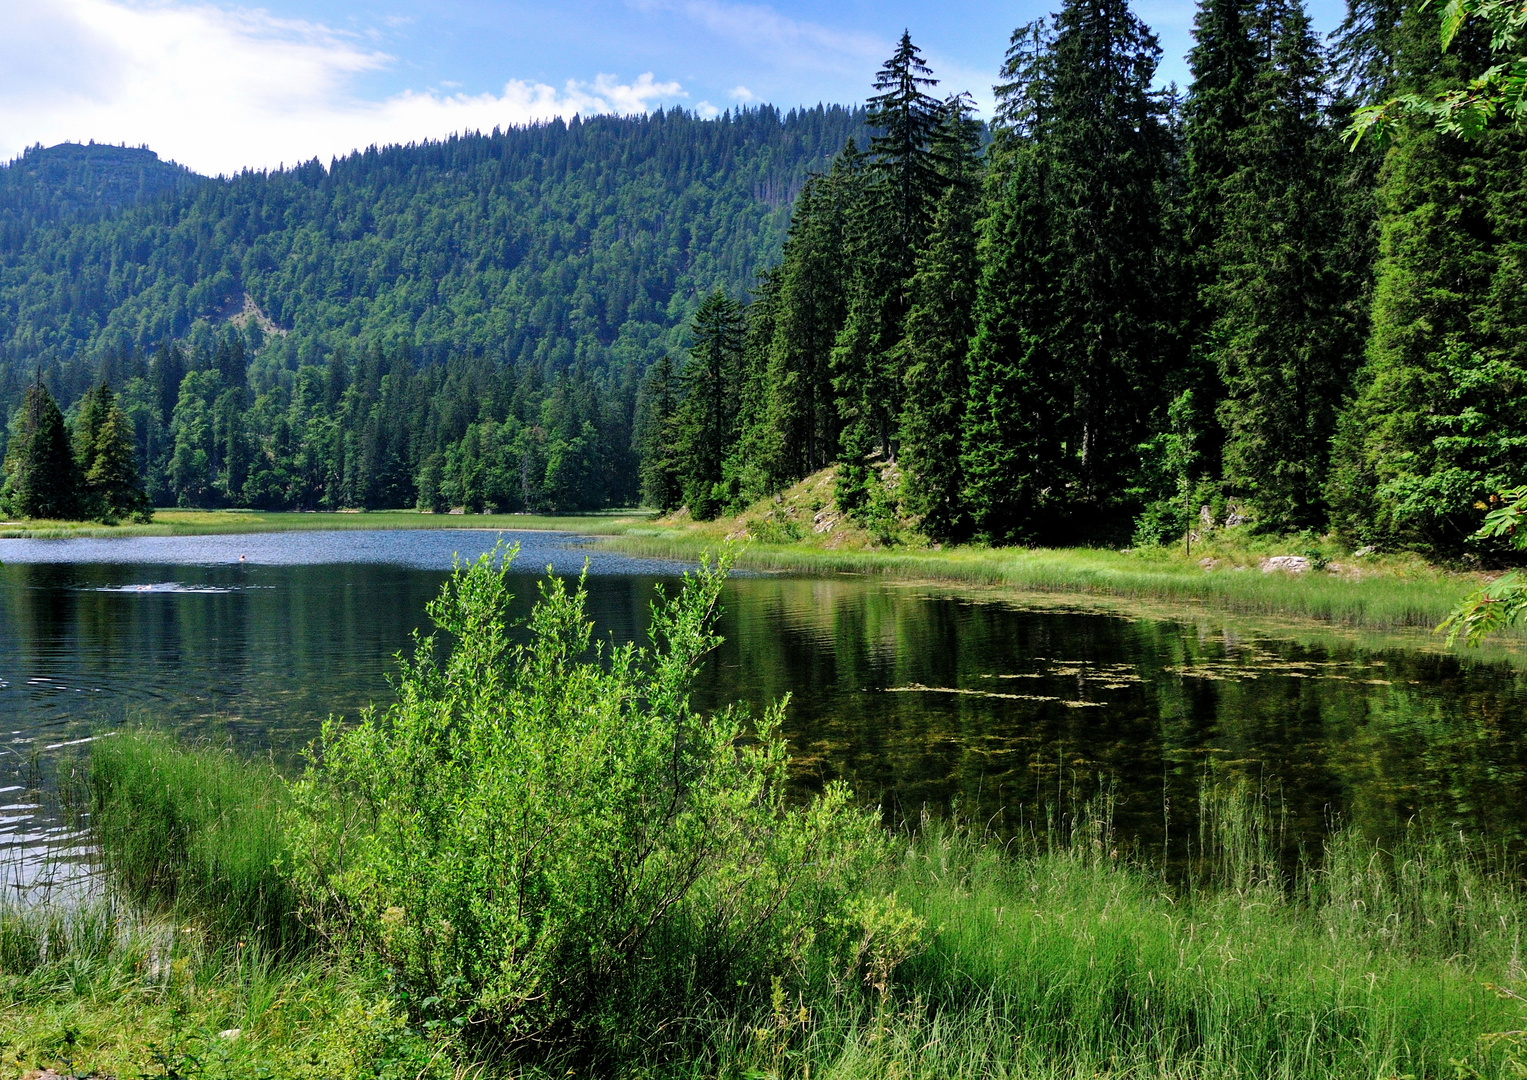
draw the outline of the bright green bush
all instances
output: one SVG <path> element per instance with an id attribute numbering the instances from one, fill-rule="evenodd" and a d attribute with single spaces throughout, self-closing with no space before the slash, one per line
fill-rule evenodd
<path id="1" fill-rule="evenodd" d="M 494 554 L 459 568 L 428 612 L 451 646 L 423 637 L 399 677 L 397 704 L 348 728 L 327 725 L 306 776 L 296 785 L 287 830 L 316 924 L 342 946 L 380 959 L 419 1020 L 459 1024 L 506 1047 L 590 1039 L 646 1038 L 709 1000 L 722 1000 L 799 960 L 820 931 L 843 923 L 856 882 L 883 858 L 886 843 L 875 815 L 855 809 L 846 788 L 835 786 L 803 806 L 787 802 L 787 751 L 778 733 L 782 704 L 753 725 L 737 710 L 704 717 L 689 708 L 688 687 L 697 665 L 718 640 L 712 628 L 726 567 L 705 561 L 677 595 L 652 604 L 651 648 L 592 646 L 583 590 L 549 578 L 528 624 L 529 642 L 516 644 L 507 625 L 507 562 Z"/>

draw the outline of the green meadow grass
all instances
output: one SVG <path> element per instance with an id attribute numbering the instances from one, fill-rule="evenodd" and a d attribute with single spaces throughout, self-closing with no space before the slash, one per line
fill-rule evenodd
<path id="1" fill-rule="evenodd" d="M 42 521 L 0 522 L 0 538 L 62 539 L 76 537 L 135 536 L 184 536 L 296 531 L 414 529 L 558 530 L 585 533 L 601 533 L 648 521 L 651 515 L 642 510 L 616 510 L 583 515 L 552 516 L 521 514 L 439 515 L 406 510 L 355 512 L 271 512 L 239 510 L 158 509 L 151 523 L 109 526 L 96 522 Z"/>
<path id="2" fill-rule="evenodd" d="M 996 587 L 1018 593 L 1051 594 L 1200 606 L 1229 614 L 1290 617 L 1337 627 L 1378 631 L 1432 631 L 1478 581 L 1478 575 L 1447 572 L 1407 558 L 1360 565 L 1357 574 L 1261 572 L 1243 550 L 1240 558 L 1208 569 L 1172 550 L 1126 552 L 1101 549 L 1038 549 L 959 547 L 940 550 L 905 548 L 833 551 L 813 546 L 748 542 L 737 550 L 736 565 L 750 569 L 805 574 L 855 574 L 918 582 Z M 692 559 L 702 550 L 720 546 L 714 536 L 633 527 L 601 542 L 602 546 L 630 554 L 673 559 Z M 1527 641 L 1527 631 L 1514 631 L 1506 636 Z"/>
<path id="3" fill-rule="evenodd" d="M 1167 870 L 1123 855 L 1105 806 L 1075 810 L 1003 846 L 966 829 L 928 819 L 906 833 L 866 895 L 891 895 L 926 921 L 922 937 L 882 989 L 866 984 L 862 968 L 808 949 L 795 969 L 764 973 L 732 1004 L 698 1000 L 688 1020 L 666 1029 L 621 1033 L 625 1056 L 509 1063 L 475 1057 L 469 1039 L 408 1026 L 384 976 L 356 958 L 340 964 L 315 940 L 280 954 L 237 932 L 239 919 L 269 921 L 282 903 L 257 868 L 279 852 L 280 776 L 210 748 L 185 748 L 160 735 L 140 732 L 93 744 L 92 820 L 107 863 L 136 899 L 132 906 L 101 903 L 65 913 L 0 909 L 0 984 L 12 1004 L 0 1012 L 1 1070 L 49 1064 L 118 1075 L 166 1075 L 146 1048 L 178 1038 L 207 1062 L 224 1053 L 227 1069 L 184 1064 L 180 1076 L 300 1076 L 322 1061 L 330 1075 L 435 1076 L 814 1077 L 820 1080 L 971 1077 L 1374 1077 L 1511 1077 L 1521 1054 L 1521 1030 L 1522 941 L 1527 908 L 1519 874 L 1460 838 L 1414 829 L 1389 851 L 1339 827 L 1297 868 L 1280 865 L 1276 819 L 1254 793 L 1206 790 L 1191 864 Z"/>

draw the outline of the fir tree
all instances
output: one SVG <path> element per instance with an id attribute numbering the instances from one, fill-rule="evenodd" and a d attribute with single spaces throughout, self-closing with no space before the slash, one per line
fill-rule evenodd
<path id="1" fill-rule="evenodd" d="M 1262 58 L 1248 96 L 1248 115 L 1223 139 L 1228 169 L 1217 184 L 1218 235 L 1210 249 L 1215 275 L 1203 288 L 1214 321 L 1207 346 L 1224 382 L 1218 414 L 1224 429 L 1223 471 L 1232 491 L 1249 499 L 1262 526 L 1284 531 L 1323 526 L 1325 518 L 1322 490 L 1336 415 L 1360 351 L 1357 268 L 1344 265 L 1342 234 L 1348 223 L 1339 186 L 1343 162 L 1339 139 L 1320 107 L 1325 77 L 1323 57 L 1298 0 L 1260 0 L 1253 39 Z"/>
<path id="2" fill-rule="evenodd" d="M 778 484 L 790 483 L 824 467 L 837 457 L 840 427 L 832 381 L 831 354 L 847 313 L 848 291 L 844 279 L 844 249 L 848 239 L 850 210 L 859 199 L 864 180 L 864 158 L 850 140 L 825 176 L 808 180 L 797 202 L 778 275 L 778 304 L 768 356 L 766 405 L 763 420 L 777 457 L 768 465 Z"/>
<path id="3" fill-rule="evenodd" d="M 665 355 L 653 364 L 643 381 L 634 432 L 640 464 L 641 498 L 643 504 L 666 512 L 681 505 L 683 494 L 673 440 L 673 424 L 679 401 L 679 383 L 672 361 Z"/>
<path id="4" fill-rule="evenodd" d="M 79 481 L 78 470 L 64 418 L 51 394 L 38 377 L 29 388 L 23 401 L 15 434 L 8 444 L 4 468 L 6 476 L 2 497 L 8 513 L 22 518 L 69 519 L 77 514 Z"/>
<path id="5" fill-rule="evenodd" d="M 982 273 L 971 362 L 971 402 L 964 454 L 968 499 L 977 531 L 993 539 L 1030 538 L 1068 528 L 1093 532 L 1108 528 L 1139 465 L 1136 449 L 1159 414 L 1175 325 L 1176 267 L 1165 225 L 1163 198 L 1172 148 L 1163 99 L 1150 88 L 1159 52 L 1154 37 L 1121 0 L 1088 3 L 1072 0 L 1058 14 L 1053 37 L 1015 34 L 1002 110 L 1022 117 L 1028 128 L 999 139 L 981 245 Z"/>
<path id="6" fill-rule="evenodd" d="M 681 372 L 682 398 L 671 429 L 685 502 L 694 518 L 707 520 L 716 516 L 728 501 L 721 489 L 724 462 L 735 438 L 740 388 L 740 367 L 745 341 L 746 325 L 739 305 L 719 289 L 707 296 L 692 318 L 690 354 Z"/>
<path id="7" fill-rule="evenodd" d="M 1151 88 L 1160 53 L 1155 37 L 1122 0 L 1069 0 L 1056 18 L 1056 34 L 1048 67 L 1048 110 L 1033 138 L 1048 167 L 1047 190 L 1052 209 L 1055 285 L 1054 308 L 1043 330 L 1048 349 L 1072 390 L 1064 439 L 1077 500 L 1103 508 L 1119 497 L 1135 464 L 1135 451 L 1161 399 L 1162 375 L 1167 368 L 1163 327 L 1173 321 L 1170 300 L 1175 289 L 1162 200 L 1170 147 L 1163 100 Z"/>
<path id="8" fill-rule="evenodd" d="M 1381 235 L 1366 354 L 1354 397 L 1337 427 L 1328 493 L 1338 532 L 1354 541 L 1455 552 L 1478 524 L 1476 505 L 1520 484 L 1527 466 L 1527 317 L 1520 298 L 1527 296 L 1527 218 L 1527 136 L 1507 130 L 1490 132 L 1474 142 L 1416 124 L 1401 127 L 1386 153 L 1378 193 Z M 1396 91 L 1427 95 L 1455 88 L 1489 56 L 1489 38 L 1476 32 L 1445 55 L 1436 51 L 1438 12 L 1418 5 L 1407 9 L 1399 40 Z"/>
<path id="9" fill-rule="evenodd" d="M 1008 147 L 993 163 L 986 180 L 986 214 L 980 225 L 978 243 L 979 276 L 973 321 L 975 328 L 968 360 L 969 392 L 960 444 L 964 508 L 978 537 L 994 543 L 1031 542 L 1046 534 L 1045 517 L 1053 517 L 1064 499 L 1062 426 L 1065 388 L 1042 331 L 1053 304 L 1055 275 L 1049 270 L 1054 251 L 1045 159 L 1027 141 Z"/>
<path id="10" fill-rule="evenodd" d="M 109 387 L 103 384 L 95 392 L 96 404 L 100 417 L 89 465 L 84 471 L 84 500 L 90 509 L 90 514 L 106 521 L 115 521 L 130 518 L 146 523 L 153 515 L 138 473 L 132 426 Z"/>
<path id="11" fill-rule="evenodd" d="M 939 140 L 947 165 L 946 187 L 918 262 L 902 348 L 906 356 L 906 403 L 900 422 L 900 459 L 906 508 L 921 518 L 923 532 L 935 539 L 948 542 L 969 532 L 963 500 L 964 477 L 960 466 L 961 437 L 970 386 L 966 363 L 972 329 L 977 270 L 975 222 L 979 195 L 978 133 L 964 97 L 949 101 Z"/>
<path id="12" fill-rule="evenodd" d="M 870 141 L 869 151 L 873 159 L 872 171 L 883 187 L 884 202 L 891 219 L 892 260 L 899 267 L 903 281 L 913 272 L 912 259 L 930 220 L 933 204 L 946 182 L 936 141 L 944 124 L 943 104 L 926 91 L 938 83 L 905 30 L 894 53 L 877 74 L 873 86 L 878 93 L 868 100 L 868 125 L 879 132 Z"/>
<path id="13" fill-rule="evenodd" d="M 75 461 L 81 476 L 88 475 L 94 463 L 100 430 L 115 403 L 109 387 L 102 383 L 89 389 L 79 403 L 73 427 L 73 446 Z"/>

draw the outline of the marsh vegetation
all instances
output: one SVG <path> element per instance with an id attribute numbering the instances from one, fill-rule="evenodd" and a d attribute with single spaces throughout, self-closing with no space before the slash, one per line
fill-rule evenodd
<path id="1" fill-rule="evenodd" d="M 1519 944 L 1527 902 L 1507 857 L 1465 836 L 1415 825 L 1380 846 L 1336 820 L 1320 845 L 1290 859 L 1277 798 L 1248 784 L 1205 784 L 1187 856 L 1166 866 L 1117 834 L 1107 792 L 1061 802 L 1002 841 L 950 818 L 885 823 L 838 785 L 812 797 L 789 790 L 777 709 L 757 716 L 692 708 L 688 684 L 711 646 L 722 571 L 706 566 L 653 611 L 650 647 L 592 648 L 582 588 L 548 579 L 522 641 L 508 635 L 505 566 L 488 557 L 458 569 L 430 609 L 438 629 L 400 670 L 397 704 L 326 730 L 296 774 L 147 730 L 95 742 L 61 787 L 88 818 L 107 876 L 100 896 L 71 906 L 0 912 L 0 976 L 14 1005 L 0 1019 L 6 1068 L 49 1065 L 122 1076 L 471 1075 L 898 1076 L 1206 1076 L 1505 1076 L 1520 1058 Z"/>

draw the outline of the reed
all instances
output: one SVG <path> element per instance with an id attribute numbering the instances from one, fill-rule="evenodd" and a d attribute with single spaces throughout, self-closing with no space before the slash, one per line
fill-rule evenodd
<path id="1" fill-rule="evenodd" d="M 739 568 L 807 574 L 857 574 L 899 580 L 1000 587 L 1018 592 L 1060 594 L 1202 606 L 1237 615 L 1289 617 L 1357 630 L 1430 632 L 1477 582 L 1477 575 L 1449 573 L 1405 559 L 1357 577 L 1325 573 L 1266 573 L 1243 563 L 1206 570 L 1195 562 L 1161 552 L 1131 553 L 1099 549 L 1008 549 L 994 548 L 830 550 L 809 546 L 748 543 L 735 553 Z M 700 534 L 657 533 L 636 529 L 600 540 L 603 547 L 629 554 L 675 560 L 691 560 L 717 540 Z M 1513 640 L 1527 640 L 1527 628 L 1512 633 Z"/>
<path id="2" fill-rule="evenodd" d="M 281 992 L 238 992 L 244 1025 L 271 1033 L 276 1061 L 345 1009 L 372 1016 L 396 1037 L 345 1052 L 391 1054 L 406 1042 L 417 1063 L 439 1053 L 440 1076 L 476 1067 L 484 1076 L 566 1075 L 568 1069 L 634 1076 L 966 1077 L 1201 1077 L 1504 1076 L 1522 1055 L 1515 1037 L 1483 1038 L 1524 1028 L 1520 1004 L 1491 989 L 1522 987 L 1521 949 L 1527 906 L 1519 870 L 1458 835 L 1413 826 L 1387 850 L 1347 828 L 1334 828 L 1322 847 L 1289 868 L 1278 813 L 1255 791 L 1206 787 L 1190 864 L 1172 870 L 1127 856 L 1105 803 L 1074 809 L 1002 845 L 960 826 L 928 818 L 898 837 L 895 856 L 867 886 L 866 897 L 889 896 L 927 923 L 921 952 L 913 948 L 881 992 L 820 942 L 792 969 L 760 972 L 733 996 L 696 998 L 685 1022 L 654 1027 L 640 1012 L 613 1018 L 601 1044 L 530 1063 L 478 1057 L 469 1039 L 404 1025 L 375 973 L 362 996 L 308 1005 L 312 1023 L 278 1023 Z M 252 931 L 290 917 L 292 898 L 266 871 L 283 857 L 277 826 L 282 784 L 271 769 L 209 748 L 185 750 L 159 734 L 140 733 L 101 743 L 92 760 L 99 808 L 93 823 L 108 865 L 141 897 L 172 901 L 179 915 L 198 911 L 207 927 Z M 83 915 L 80 926 L 0 919 L 0 970 L 34 972 L 56 962 L 58 940 L 70 956 L 112 957 L 102 916 Z M 340 984 L 324 981 L 322 953 L 310 951 L 266 978 L 303 979 L 313 994 L 341 995 Z M 68 980 L 49 974 L 49 1001 L 74 1001 Z M 205 986 L 228 993 L 226 965 Z"/>
<path id="3" fill-rule="evenodd" d="M 89 826 L 110 879 L 130 900 L 153 908 L 194 911 L 217 940 L 259 940 L 264 947 L 282 956 L 307 947 L 310 935 L 298 916 L 299 900 L 286 872 L 290 857 L 279 816 L 288 799 L 288 788 L 270 763 L 242 761 L 226 748 L 181 745 L 171 735 L 140 728 L 92 743 L 88 777 Z"/>

